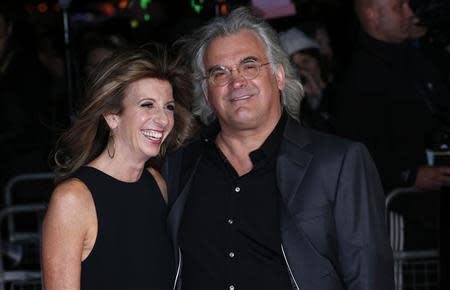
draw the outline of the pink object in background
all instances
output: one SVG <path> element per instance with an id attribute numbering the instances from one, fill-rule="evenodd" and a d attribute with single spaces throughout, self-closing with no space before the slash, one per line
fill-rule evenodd
<path id="1" fill-rule="evenodd" d="M 259 10 L 263 12 L 263 17 L 266 19 L 282 17 L 294 15 L 296 14 L 296 10 L 294 4 L 289 0 L 252 0 L 252 4 Z"/>

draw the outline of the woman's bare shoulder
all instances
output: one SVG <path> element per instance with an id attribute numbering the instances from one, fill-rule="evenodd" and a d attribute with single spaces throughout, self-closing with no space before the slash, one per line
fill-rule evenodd
<path id="1" fill-rule="evenodd" d="M 94 209 L 93 206 L 94 206 L 92 196 L 89 190 L 85 184 L 77 178 L 72 178 L 68 180 L 61 183 L 56 186 L 53 192 L 50 200 L 49 209 L 50 212 L 55 211 L 59 212 L 62 214 L 70 214 L 76 216 L 82 217 L 84 213 L 89 213 L 88 209 Z"/>
<path id="2" fill-rule="evenodd" d="M 52 194 L 52 199 L 56 200 L 60 202 L 74 203 L 83 202 L 87 200 L 91 199 L 91 194 L 89 190 L 85 184 L 80 180 L 76 178 L 72 178 L 57 185 L 54 190 Z"/>

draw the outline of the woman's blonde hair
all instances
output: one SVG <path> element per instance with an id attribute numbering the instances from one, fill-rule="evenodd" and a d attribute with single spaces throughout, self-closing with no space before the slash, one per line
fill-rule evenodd
<path id="1" fill-rule="evenodd" d="M 123 101 L 127 87 L 134 82 L 146 78 L 152 78 L 169 81 L 173 89 L 173 96 L 176 103 L 176 107 L 174 116 L 175 122 L 173 129 L 161 146 L 160 154 L 151 161 L 160 160 L 168 150 L 172 150 L 180 146 L 190 135 L 194 127 L 194 120 L 190 113 L 191 84 L 187 74 L 174 62 L 170 62 L 165 49 L 160 47 L 151 52 L 146 49 L 130 49 L 116 53 L 101 63 L 93 73 L 90 79 L 86 94 L 78 115 L 75 119 L 70 129 L 65 132 L 58 140 L 54 156 L 56 181 L 58 183 L 68 178 L 79 168 L 95 159 L 106 147 L 110 133 L 110 130 L 103 116 L 109 113 L 121 114 L 123 108 Z"/>

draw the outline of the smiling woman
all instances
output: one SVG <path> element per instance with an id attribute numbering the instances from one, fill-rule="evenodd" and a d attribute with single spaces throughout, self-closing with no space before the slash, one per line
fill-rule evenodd
<path id="1" fill-rule="evenodd" d="M 155 169 L 146 167 L 147 161 L 163 156 L 167 150 L 176 148 L 188 137 L 193 127 L 193 119 L 184 105 L 188 103 L 184 96 L 189 96 L 189 81 L 185 79 L 186 74 L 168 61 L 165 54 L 152 54 L 144 50 L 130 50 L 115 55 L 96 69 L 93 74 L 83 107 L 73 125 L 60 139 L 55 156 L 57 185 L 53 193 L 43 226 L 43 246 L 42 250 L 44 282 L 46 290 L 61 289 L 137 289 L 171 289 L 174 278 L 174 268 L 173 253 L 165 226 L 167 194 L 165 182 Z"/>

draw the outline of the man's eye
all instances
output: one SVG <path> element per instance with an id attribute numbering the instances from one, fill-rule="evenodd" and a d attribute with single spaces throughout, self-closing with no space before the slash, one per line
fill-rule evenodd
<path id="1" fill-rule="evenodd" d="M 218 77 L 222 77 L 226 75 L 227 75 L 227 71 L 225 70 L 215 70 L 217 71 L 213 71 L 211 74 L 212 77 L 214 78 Z"/>
<path id="2" fill-rule="evenodd" d="M 242 69 L 245 71 L 252 72 L 257 70 L 258 64 L 257 64 L 253 62 L 248 62 L 250 63 L 245 63 L 242 65 Z"/>

